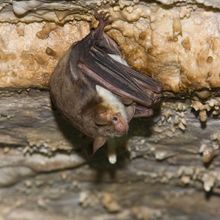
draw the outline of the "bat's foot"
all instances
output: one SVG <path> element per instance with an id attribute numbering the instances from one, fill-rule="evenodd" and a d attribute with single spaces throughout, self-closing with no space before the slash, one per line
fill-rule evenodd
<path id="1" fill-rule="evenodd" d="M 99 26 L 103 26 L 104 27 L 110 23 L 109 19 L 110 15 L 108 12 L 104 11 L 96 11 L 94 15 L 95 18 L 97 18 L 95 19 L 99 21 Z"/>

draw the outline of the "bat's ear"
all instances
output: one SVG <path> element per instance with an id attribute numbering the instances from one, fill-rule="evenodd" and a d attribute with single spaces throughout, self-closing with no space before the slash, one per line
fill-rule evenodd
<path id="1" fill-rule="evenodd" d="M 133 105 L 129 105 L 131 106 L 127 106 L 126 109 L 127 117 L 129 123 L 134 116 L 135 114 L 135 106 Z"/>
<path id="2" fill-rule="evenodd" d="M 99 136 L 95 138 L 93 144 L 93 153 L 94 155 L 96 151 L 103 146 L 106 142 L 106 138 L 101 136 Z"/>

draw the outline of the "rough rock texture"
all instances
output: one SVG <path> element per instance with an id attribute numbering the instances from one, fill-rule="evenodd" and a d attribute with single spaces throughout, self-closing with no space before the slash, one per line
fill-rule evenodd
<path id="1" fill-rule="evenodd" d="M 82 38 L 85 34 L 85 30 L 88 30 L 88 25 L 84 22 L 73 23 L 71 24 L 67 23 L 62 27 L 54 23 L 47 23 L 43 22 L 39 23 L 36 22 L 28 24 L 20 23 L 16 24 L 0 23 L 0 30 L 1 34 L 0 39 L 0 43 L 1 47 L 0 52 L 1 61 L 0 70 L 0 87 L 47 87 L 50 76 L 59 58 L 68 48 L 70 44 Z"/>
<path id="2" fill-rule="evenodd" d="M 152 119 L 133 120 L 128 137 L 119 140 L 118 161 L 116 165 L 108 164 L 106 148 L 101 149 L 95 156 L 91 158 L 91 141 L 74 129 L 60 117 L 56 110 L 52 111 L 48 92 L 44 91 L 31 90 L 27 91 L 12 92 L 2 91 L 0 95 L 0 117 L 1 122 L 0 131 L 0 218 L 6 220 L 42 219 L 56 219 L 61 220 L 74 218 L 78 220 L 89 219 L 161 219 L 165 220 L 172 219 L 176 220 L 183 219 L 204 219 L 218 220 L 220 214 L 219 210 L 220 174 L 219 152 L 220 140 L 220 119 L 217 115 L 214 120 L 211 116 L 206 124 L 206 129 L 202 128 L 199 121 L 190 109 L 191 101 L 187 100 L 181 101 L 173 100 L 165 101 L 161 107 L 161 112 Z M 204 196 L 204 192 L 212 197 L 209 201 Z"/>
<path id="3" fill-rule="evenodd" d="M 201 5 L 202 6 L 206 6 L 219 9 L 220 7 L 220 2 L 217 0 L 186 0 L 188 1 L 184 0 L 157 0 L 157 2 L 163 3 L 165 5 L 172 5 L 180 3 L 194 4 L 196 3 Z"/>
<path id="4" fill-rule="evenodd" d="M 129 64 L 143 73 L 151 75 L 162 82 L 165 90 L 180 92 L 195 90 L 204 88 L 211 89 L 220 87 L 220 78 L 218 67 L 220 64 L 220 38 L 219 27 L 220 13 L 218 9 L 219 1 L 193 1 L 189 4 L 185 1 L 164 1 L 160 1 L 170 7 L 146 1 L 79 1 L 76 3 L 60 1 L 4 1 L 0 14 L 0 43 L 1 47 L 0 52 L 1 61 L 0 70 L 0 87 L 47 87 L 49 78 L 57 62 L 67 48 L 74 42 L 80 39 L 88 33 L 89 29 L 89 25 L 88 21 L 94 21 L 93 14 L 94 10 L 101 9 L 109 13 L 112 24 L 106 30 L 109 35 L 118 43 Z M 215 10 L 209 7 L 210 4 Z"/>

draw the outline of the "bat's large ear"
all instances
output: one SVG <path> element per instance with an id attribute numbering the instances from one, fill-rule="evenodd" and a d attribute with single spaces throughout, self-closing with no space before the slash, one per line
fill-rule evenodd
<path id="1" fill-rule="evenodd" d="M 93 144 L 93 153 L 94 155 L 96 151 L 103 146 L 106 142 L 106 138 L 104 137 L 99 136 L 95 138 Z"/>
<path id="2" fill-rule="evenodd" d="M 135 106 L 134 105 L 130 105 L 130 106 L 125 107 L 127 115 L 127 119 L 129 123 L 134 116 L 135 114 Z"/>

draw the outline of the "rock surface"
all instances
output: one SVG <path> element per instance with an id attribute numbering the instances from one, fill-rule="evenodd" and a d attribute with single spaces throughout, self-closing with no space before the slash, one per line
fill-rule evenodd
<path id="1" fill-rule="evenodd" d="M 220 138 L 220 125 L 218 116 L 208 118 L 205 129 L 201 127 L 200 121 L 191 110 L 191 100 L 173 100 L 165 101 L 161 107 L 161 112 L 152 119 L 141 119 L 132 121 L 128 137 L 119 140 L 118 161 L 115 165 L 108 164 L 106 148 L 104 148 L 91 157 L 90 140 L 78 132 L 63 120 L 56 110 L 52 111 L 48 92 L 35 90 L 24 91 L 14 92 L 2 91 L 0 95 L 0 118 L 1 122 L 0 131 L 0 196 L 1 200 L 0 211 L 0 218 L 4 220 L 32 220 L 41 217 L 45 219 L 55 219 L 59 220 L 72 219 L 82 220 L 87 218 L 94 219 L 161 219 L 165 220 L 172 219 L 176 220 L 183 219 L 206 219 L 217 220 L 220 214 L 219 210 L 220 174 L 219 152 Z M 211 198 L 207 201 L 205 194 Z"/>

